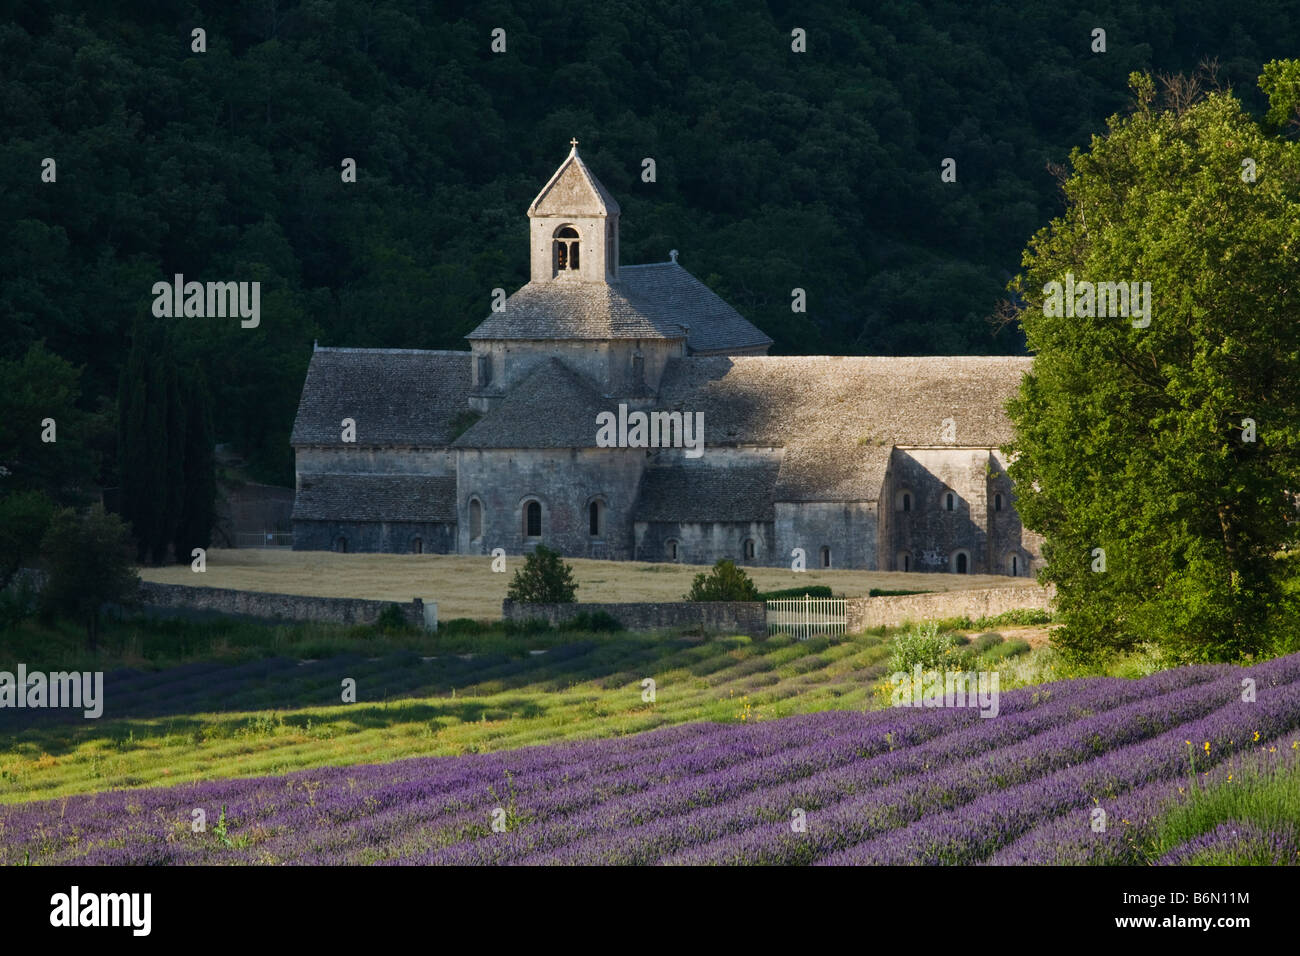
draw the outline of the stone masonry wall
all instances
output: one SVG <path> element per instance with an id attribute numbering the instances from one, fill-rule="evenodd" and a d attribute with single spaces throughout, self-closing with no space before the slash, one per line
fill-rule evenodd
<path id="1" fill-rule="evenodd" d="M 880 626 L 896 626 L 904 622 L 962 616 L 975 619 L 1017 609 L 1035 609 L 1050 610 L 1054 589 L 1032 586 L 1028 587 L 1002 587 L 868 598 L 849 598 L 846 603 L 846 631 L 853 633 Z"/>
<path id="2" fill-rule="evenodd" d="M 376 600 L 295 595 L 142 582 L 140 586 L 140 600 L 149 607 L 191 610 L 240 615 L 270 620 L 294 620 L 354 624 L 373 624 L 387 607 L 394 605 L 400 608 L 406 621 L 414 627 L 425 627 L 425 604 L 419 597 L 406 604 Z"/>

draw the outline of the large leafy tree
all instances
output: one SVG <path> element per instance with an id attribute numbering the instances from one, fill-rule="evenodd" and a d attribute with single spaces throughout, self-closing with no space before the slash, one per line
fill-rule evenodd
<path id="1" fill-rule="evenodd" d="M 1111 117 L 1107 134 L 1071 154 L 1072 172 L 1065 181 L 1066 212 L 1032 238 L 1012 287 L 1022 304 L 1018 315 L 1036 360 L 1010 410 L 1017 427 L 1010 469 L 1024 523 L 1045 535 L 1046 580 L 1056 585 L 1063 627 L 1057 643 L 1077 659 L 1153 639 L 1180 659 L 1232 659 L 1269 650 L 1284 639 L 1282 550 L 1296 541 L 1294 493 L 1300 478 L 1300 145 L 1259 125 L 1231 92 L 1200 93 L 1193 80 L 1175 80 L 1160 100 L 1149 76 L 1130 77 L 1137 102 L 1131 115 Z M 1069 273 L 1075 282 L 1135 281 L 1151 283 L 1150 319 L 1085 315 L 1058 314 L 1048 296 L 1049 282 L 1065 282 Z"/>

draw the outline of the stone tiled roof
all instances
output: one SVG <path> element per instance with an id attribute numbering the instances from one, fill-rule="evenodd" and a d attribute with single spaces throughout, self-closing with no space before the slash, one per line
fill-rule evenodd
<path id="1" fill-rule="evenodd" d="M 620 267 L 620 281 L 613 284 L 582 282 L 575 277 L 526 284 L 506 299 L 504 310 L 490 315 L 466 338 L 523 340 L 578 339 L 685 339 L 691 352 L 725 352 L 768 347 L 773 341 L 679 264 L 670 262 Z"/>
<path id="2" fill-rule="evenodd" d="M 503 311 L 493 313 L 466 337 L 471 340 L 488 339 L 530 340 L 615 339 L 682 339 L 687 334 L 681 323 L 687 321 L 633 300 L 622 285 L 579 281 L 576 276 L 541 282 L 529 282 L 506 299 Z"/>
<path id="3" fill-rule="evenodd" d="M 1029 357 L 817 357 L 715 356 L 670 360 L 661 381 L 658 408 L 705 413 L 705 444 L 781 447 L 798 443 L 831 445 L 862 444 L 973 447 L 996 447 L 1012 440 L 1012 429 L 1003 407 L 1033 363 Z M 944 419 L 953 419 L 953 441 L 945 441 Z"/>
<path id="4" fill-rule="evenodd" d="M 774 521 L 773 493 L 779 469 L 779 462 L 766 460 L 728 466 L 706 464 L 702 459 L 695 462 L 686 461 L 647 468 L 643 477 L 634 517 L 634 521 L 657 522 Z"/>
<path id="5" fill-rule="evenodd" d="M 773 340 L 743 317 L 731 306 L 687 270 L 675 262 L 662 262 L 621 267 L 619 273 L 620 280 L 630 298 L 646 304 L 646 308 L 668 315 L 688 326 L 687 345 L 692 354 L 759 348 L 772 345 Z"/>
<path id="6" fill-rule="evenodd" d="M 315 474 L 302 476 L 293 511 L 293 520 L 451 522 L 456 520 L 456 478 L 419 475 L 365 474 Z"/>
<path id="7" fill-rule="evenodd" d="M 874 501 L 878 499 L 891 455 L 891 446 L 872 443 L 862 444 L 812 444 L 802 442 L 786 447 L 774 491 L 775 501 L 803 502 L 808 501 Z"/>
<path id="8" fill-rule="evenodd" d="M 583 448 L 596 446 L 596 415 L 603 410 L 617 412 L 617 402 L 603 398 L 592 383 L 553 356 L 543 361 L 508 391 L 501 401 L 454 442 L 454 447 L 483 448 Z"/>
<path id="9" fill-rule="evenodd" d="M 291 437 L 291 444 L 341 446 L 341 422 L 345 417 L 355 419 L 357 445 L 396 445 L 447 446 L 462 423 L 456 420 L 467 412 L 470 387 L 470 352 L 373 349 L 321 348 L 313 351 Z"/>

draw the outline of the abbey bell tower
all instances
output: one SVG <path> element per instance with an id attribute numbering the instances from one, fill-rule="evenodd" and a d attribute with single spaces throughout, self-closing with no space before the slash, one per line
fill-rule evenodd
<path id="1" fill-rule="evenodd" d="M 620 206 L 584 164 L 577 152 L 577 140 L 572 138 L 570 153 L 530 205 L 527 214 L 530 220 L 531 283 L 555 282 L 612 283 L 618 282 Z"/>

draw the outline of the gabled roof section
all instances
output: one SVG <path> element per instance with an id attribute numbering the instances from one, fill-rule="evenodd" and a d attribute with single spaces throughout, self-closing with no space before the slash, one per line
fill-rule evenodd
<path id="1" fill-rule="evenodd" d="M 800 443 L 834 445 L 875 443 L 881 446 L 968 447 L 993 448 L 1010 442 L 1014 432 L 1003 407 L 1033 363 L 1030 357 L 818 357 L 714 356 L 671 359 L 660 383 L 659 409 L 705 413 L 705 445 L 744 445 L 779 447 Z M 945 420 L 952 419 L 951 439 L 945 426 Z"/>
<path id="2" fill-rule="evenodd" d="M 449 446 L 468 409 L 470 386 L 470 352 L 381 349 L 319 348 L 312 355 L 291 436 L 291 445 L 345 446 L 341 439 L 343 418 L 356 421 L 356 446 L 381 445 Z"/>
<path id="3" fill-rule="evenodd" d="M 686 461 L 646 468 L 633 517 L 637 522 L 727 522 L 774 521 L 773 489 L 777 479 L 779 462 L 761 459 L 752 462 L 717 465 Z"/>
<path id="4" fill-rule="evenodd" d="M 701 281 L 675 261 L 620 267 L 619 278 L 629 298 L 642 304 L 643 309 L 652 314 L 667 315 L 687 327 L 687 345 L 691 353 L 710 353 L 767 348 L 774 341 L 741 315 L 736 310 Z"/>
<path id="5" fill-rule="evenodd" d="M 450 523 L 456 521 L 456 477 L 399 474 L 311 474 L 302 476 L 295 498 L 292 520 L 353 521 L 397 521 Z"/>
<path id="6" fill-rule="evenodd" d="M 541 362 L 504 396 L 503 400 L 454 442 L 456 448 L 512 448 L 527 449 L 596 447 L 596 416 L 601 410 L 617 411 L 617 403 L 602 397 L 595 386 L 582 376 L 553 356 Z"/>
<path id="7" fill-rule="evenodd" d="M 575 143 L 569 154 L 529 206 L 527 213 L 529 217 L 556 217 L 579 216 L 606 217 L 619 214 L 621 210 L 618 204 L 580 158 Z"/>
<path id="8" fill-rule="evenodd" d="M 891 446 L 873 443 L 844 442 L 837 444 L 817 444 L 801 442 L 786 447 L 774 491 L 774 500 L 784 502 L 807 502 L 874 501 L 878 500 L 891 457 Z"/>

